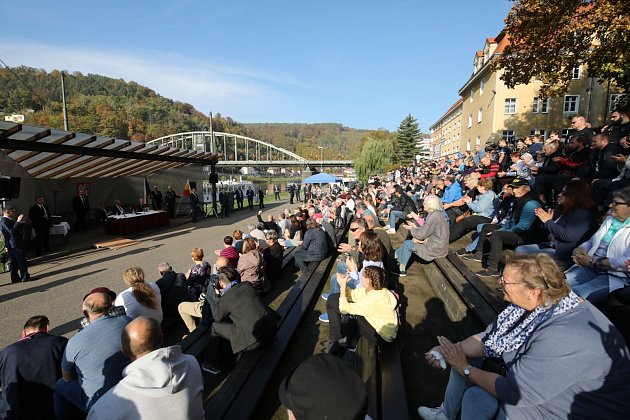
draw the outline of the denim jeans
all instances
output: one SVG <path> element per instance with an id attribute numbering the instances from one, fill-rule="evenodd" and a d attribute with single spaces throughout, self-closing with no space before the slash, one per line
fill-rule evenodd
<path id="1" fill-rule="evenodd" d="M 555 257 L 555 248 L 541 248 L 536 244 L 527 244 L 525 245 L 520 245 L 515 248 L 514 252 L 518 254 L 530 254 L 543 253 L 548 254 L 553 257 Z"/>
<path id="2" fill-rule="evenodd" d="M 347 265 L 345 261 L 338 261 L 337 264 L 337 271 L 331 275 L 330 280 L 330 289 L 329 293 L 331 294 L 340 293 L 340 287 L 336 279 L 337 277 L 337 273 L 342 274 L 346 274 L 347 270 Z"/>
<path id="3" fill-rule="evenodd" d="M 406 240 L 402 245 L 402 246 L 395 251 L 395 255 L 400 265 L 406 267 L 413 254 L 413 248 L 414 244 L 413 244 L 412 240 Z"/>
<path id="4" fill-rule="evenodd" d="M 404 219 L 405 217 L 405 213 L 401 211 L 397 210 L 390 210 L 388 222 L 389 227 L 393 229 L 394 229 L 397 221 L 400 218 Z"/>
<path id="5" fill-rule="evenodd" d="M 479 236 L 477 236 L 467 247 L 466 245 L 466 250 L 469 252 L 474 252 L 476 248 L 480 238 L 481 231 L 483 227 L 486 223 L 482 223 L 477 225 L 476 230 Z"/>
<path id="6" fill-rule="evenodd" d="M 73 419 L 81 416 L 81 412 L 84 415 L 88 412 L 91 401 L 84 392 L 78 380 L 75 380 L 67 382 L 62 378 L 57 381 L 54 391 L 54 406 L 55 414 L 58 419 Z"/>
<path id="7" fill-rule="evenodd" d="M 461 420 L 494 419 L 506 419 L 505 412 L 500 408 L 499 401 L 493 396 L 486 391 L 479 387 L 475 386 L 455 370 L 451 368 L 449 380 L 446 390 L 442 407 L 442 411 L 445 416 L 450 419 L 455 419 L 461 409 Z"/>
<path id="8" fill-rule="evenodd" d="M 629 280 L 610 275 L 604 270 L 600 270 L 589 267 L 573 267 L 566 272 L 567 282 L 574 292 L 579 296 L 590 301 L 591 303 L 596 304 L 602 303 L 612 291 L 624 287 Z"/>

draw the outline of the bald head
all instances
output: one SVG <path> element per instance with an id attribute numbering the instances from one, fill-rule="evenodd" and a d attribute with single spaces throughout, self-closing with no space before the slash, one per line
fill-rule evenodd
<path id="1" fill-rule="evenodd" d="M 91 321 L 101 316 L 106 314 L 109 310 L 111 306 L 111 299 L 108 294 L 102 293 L 92 293 L 85 298 L 83 302 L 83 312 L 90 322 Z"/>
<path id="2" fill-rule="evenodd" d="M 163 337 L 160 325 L 155 319 L 144 317 L 137 317 L 126 326 L 121 336 L 121 344 L 123 353 L 133 361 L 161 347 L 163 341 Z"/>
<path id="3" fill-rule="evenodd" d="M 230 264 L 229 260 L 226 257 L 220 256 L 217 259 L 216 264 L 216 268 L 217 270 L 223 267 L 230 265 Z"/>

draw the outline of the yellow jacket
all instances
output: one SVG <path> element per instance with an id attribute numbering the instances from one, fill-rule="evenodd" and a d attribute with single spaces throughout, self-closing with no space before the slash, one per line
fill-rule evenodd
<path id="1" fill-rule="evenodd" d="M 356 289 L 349 289 L 349 297 L 352 301 L 351 303 L 345 294 L 340 294 L 339 306 L 341 314 L 362 315 L 366 320 L 385 341 L 392 342 L 396 336 L 398 325 L 398 320 L 396 311 L 397 301 L 393 293 L 386 289 L 366 291 L 365 287 L 360 287 Z"/>

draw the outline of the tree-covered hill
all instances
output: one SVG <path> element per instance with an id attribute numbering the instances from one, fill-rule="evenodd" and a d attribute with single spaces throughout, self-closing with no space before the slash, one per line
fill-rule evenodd
<path id="1" fill-rule="evenodd" d="M 165 98 L 149 88 L 136 83 L 93 74 L 84 75 L 78 72 L 65 75 L 65 80 L 69 125 L 72 131 L 90 133 L 143 142 L 174 133 L 208 129 L 210 122 L 209 117 L 195 109 L 192 105 Z M 212 121 L 214 130 L 244 135 L 268 142 L 296 153 L 306 158 L 317 159 L 321 156 L 318 146 L 322 146 L 324 159 L 351 159 L 359 154 L 362 143 L 362 138 L 371 131 L 352 129 L 335 123 L 315 124 L 268 123 L 242 124 L 216 113 Z M 0 115 L 15 113 L 24 114 L 28 124 L 59 129 L 63 129 L 63 120 L 60 71 L 56 70 L 51 72 L 22 66 L 9 69 L 0 69 Z"/>

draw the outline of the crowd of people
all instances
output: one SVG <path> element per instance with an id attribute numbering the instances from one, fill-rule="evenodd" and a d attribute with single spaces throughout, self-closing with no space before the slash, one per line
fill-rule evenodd
<path id="1" fill-rule="evenodd" d="M 287 208 L 276 215 L 259 210 L 256 222 L 223 238 L 223 248 L 207 253 L 201 248 L 191 249 L 191 269 L 178 274 L 166 261 L 158 266 L 159 280 L 147 284 L 142 267 L 126 268 L 119 294 L 103 287 L 92 290 L 83 298 L 80 331 L 69 340 L 49 334 L 47 317 L 38 315 L 25 322 L 22 339 L 1 351 L 2 415 L 11 418 L 69 418 L 203 417 L 203 371 L 215 375 L 228 368 L 243 353 L 268 344 L 274 337 L 279 316 L 260 299 L 285 272 L 306 272 L 310 263 L 324 260 L 338 250 L 339 257 L 325 293 L 326 311 L 318 319 L 329 329 L 322 353 L 304 361 L 280 384 L 279 398 L 296 419 L 306 417 L 305 413 L 346 413 L 351 418 L 365 417 L 368 397 L 359 377 L 342 361 L 362 339 L 381 347 L 396 341 L 400 327 L 399 300 L 395 285 L 415 261 L 425 264 L 448 255 L 450 243 L 463 243 L 456 255 L 482 264 L 481 277 L 495 277 L 508 306 L 485 331 L 456 343 L 441 335 L 425 357 L 433 367 L 452 370 L 442 406 L 418 408 L 419 415 L 426 419 L 481 418 L 624 417 L 630 410 L 630 360 L 627 347 L 630 268 L 630 157 L 628 111 L 616 110 L 610 125 L 595 133 L 581 116 L 573 117 L 574 129 L 566 139 L 532 136 L 509 144 L 506 140 L 460 155 L 404 166 L 361 185 L 340 189 L 320 188 L 296 208 Z M 209 342 L 200 365 L 177 346 L 163 347 L 161 324 L 180 318 L 190 334 L 201 324 L 209 326 Z M 294 267 L 283 268 L 284 250 L 293 246 Z M 348 242 L 338 242 L 335 228 L 348 226 Z M 397 249 L 392 246 L 393 234 L 403 238 Z M 335 400 L 342 391 L 347 398 L 343 407 Z M 18 223 L 4 222 L 3 229 L 14 229 Z"/>

